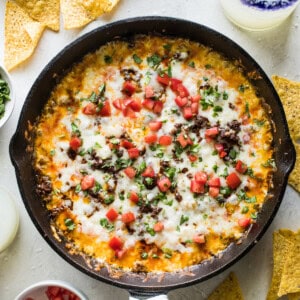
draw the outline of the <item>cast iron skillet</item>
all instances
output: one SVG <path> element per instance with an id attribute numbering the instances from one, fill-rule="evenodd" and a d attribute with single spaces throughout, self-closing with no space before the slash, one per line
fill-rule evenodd
<path id="1" fill-rule="evenodd" d="M 295 151 L 291 141 L 283 109 L 279 98 L 266 74 L 252 58 L 242 48 L 226 37 L 204 26 L 184 20 L 162 17 L 144 17 L 124 20 L 98 28 L 76 40 L 64 49 L 46 66 L 33 85 L 27 97 L 21 113 L 16 132 L 10 141 L 10 156 L 15 169 L 19 188 L 26 208 L 33 222 L 43 237 L 56 252 L 75 267 L 92 277 L 110 284 L 125 288 L 132 294 L 141 297 L 167 293 L 170 289 L 183 287 L 203 281 L 217 274 L 239 260 L 261 238 L 277 212 L 285 191 L 288 176 L 295 162 Z M 250 80 L 257 88 L 257 93 L 264 98 L 271 109 L 270 116 L 274 123 L 274 134 L 275 158 L 277 169 L 274 175 L 274 185 L 269 193 L 273 195 L 265 203 L 256 223 L 240 245 L 232 244 L 224 252 L 222 256 L 189 268 L 190 273 L 185 271 L 177 273 L 168 273 L 159 279 L 152 275 L 146 280 L 146 274 L 137 275 L 127 272 L 120 278 L 113 278 L 109 276 L 107 269 L 96 271 L 89 268 L 80 256 L 71 255 L 67 252 L 63 243 L 59 243 L 53 236 L 49 224 L 47 212 L 35 190 L 36 184 L 34 172 L 31 162 L 32 156 L 26 149 L 29 143 L 25 137 L 29 122 L 33 124 L 41 112 L 44 105 L 48 99 L 50 93 L 60 77 L 73 63 L 78 61 L 87 53 L 93 51 L 103 44 L 116 38 L 129 38 L 135 34 L 153 33 L 188 38 L 208 46 L 222 53 L 231 60 L 239 60 L 246 73 L 255 71 L 256 79 Z"/>

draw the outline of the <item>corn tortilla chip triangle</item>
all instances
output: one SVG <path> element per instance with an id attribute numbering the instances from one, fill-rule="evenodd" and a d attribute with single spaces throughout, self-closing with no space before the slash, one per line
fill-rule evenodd
<path id="1" fill-rule="evenodd" d="M 88 1 L 83 1 L 82 4 L 89 13 L 95 18 L 96 18 L 103 14 L 107 12 L 109 12 L 116 6 L 119 1 L 120 0 L 104 0 L 100 1 L 96 0 L 86 0 Z"/>
<path id="2" fill-rule="evenodd" d="M 238 282 L 237 278 L 234 273 L 230 273 L 228 277 L 212 292 L 208 298 L 208 300 L 243 300 L 244 298 L 242 294 L 242 292 Z"/>
<path id="3" fill-rule="evenodd" d="M 60 0 L 50 0 L 52 1 L 46 0 L 14 0 L 18 5 L 26 11 L 31 18 L 41 23 L 47 27 L 55 31 L 59 31 L 60 23 Z"/>
<path id="4" fill-rule="evenodd" d="M 6 5 L 5 20 L 5 44 L 4 59 L 4 63 L 7 69 L 10 70 L 14 68 L 27 59 L 31 56 L 35 49 L 41 36 L 45 26 L 40 23 L 35 21 L 28 16 L 22 8 L 12 1 L 8 1 Z"/>
<path id="5" fill-rule="evenodd" d="M 274 75 L 272 78 L 275 87 L 278 93 L 283 104 L 288 123 L 290 134 L 292 138 L 294 145 L 296 149 L 297 156 L 295 168 L 292 172 L 289 177 L 289 183 L 300 193 L 300 143 L 299 145 L 300 137 L 300 117 L 299 119 L 300 111 L 300 82 L 296 82 Z"/>
<path id="6" fill-rule="evenodd" d="M 278 292 L 280 285 L 283 270 L 285 261 L 285 257 L 287 257 L 293 244 L 285 237 L 278 232 L 274 232 L 273 235 L 273 271 L 271 283 L 268 294 L 266 299 L 269 300 L 274 300 L 278 299 Z"/>

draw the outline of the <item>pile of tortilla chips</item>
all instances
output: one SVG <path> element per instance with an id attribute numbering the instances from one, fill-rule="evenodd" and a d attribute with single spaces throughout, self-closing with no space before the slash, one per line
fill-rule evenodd
<path id="1" fill-rule="evenodd" d="M 287 229 L 281 229 L 278 231 L 273 233 L 273 272 L 271 284 L 269 290 L 267 297 L 267 300 L 275 300 L 279 298 L 284 295 L 287 295 L 289 300 L 300 300 L 300 229 L 297 233 Z"/>
<path id="2" fill-rule="evenodd" d="M 30 57 L 33 53 L 40 39 L 45 28 L 48 28 L 54 31 L 59 31 L 60 25 L 60 9 L 62 12 L 65 29 L 70 29 L 82 27 L 96 19 L 103 14 L 111 11 L 117 4 L 120 0 L 30 0 L 8 0 L 6 4 L 5 21 L 5 38 L 4 63 L 7 69 L 11 70 Z"/>

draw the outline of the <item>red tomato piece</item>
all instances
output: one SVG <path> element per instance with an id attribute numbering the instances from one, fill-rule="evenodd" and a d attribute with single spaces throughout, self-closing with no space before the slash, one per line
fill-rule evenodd
<path id="1" fill-rule="evenodd" d="M 84 176 L 81 182 L 81 188 L 82 190 L 86 190 L 92 188 L 94 186 L 95 182 L 95 178 L 91 175 L 87 175 L 85 176 Z"/>
<path id="2" fill-rule="evenodd" d="M 120 146 L 125 148 L 128 149 L 133 148 L 135 147 L 133 143 L 127 140 L 122 140 L 120 144 Z"/>
<path id="3" fill-rule="evenodd" d="M 204 193 L 205 191 L 205 189 L 204 184 L 199 183 L 195 180 L 191 180 L 190 188 L 191 192 L 196 193 Z"/>
<path id="4" fill-rule="evenodd" d="M 232 189 L 236 189 L 241 183 L 241 181 L 237 174 L 234 172 L 233 172 L 227 176 L 226 179 L 227 185 Z"/>
<path id="5" fill-rule="evenodd" d="M 165 192 L 168 191 L 168 190 L 171 186 L 171 182 L 169 178 L 165 177 L 162 178 L 157 181 L 157 183 L 158 187 L 161 192 Z"/>
<path id="6" fill-rule="evenodd" d="M 200 171 L 196 173 L 194 177 L 195 177 L 195 181 L 198 183 L 205 184 L 207 181 L 208 177 L 206 173 L 201 171 Z"/>
<path id="7" fill-rule="evenodd" d="M 52 296 L 58 296 L 60 292 L 60 287 L 54 286 L 49 286 L 47 290 L 48 293 Z"/>
<path id="8" fill-rule="evenodd" d="M 122 92 L 123 92 L 130 96 L 136 91 L 136 85 L 133 83 L 129 81 L 125 81 L 123 84 Z"/>
<path id="9" fill-rule="evenodd" d="M 146 98 L 150 98 L 154 97 L 154 91 L 153 87 L 152 87 L 148 85 L 145 87 L 145 96 Z"/>
<path id="10" fill-rule="evenodd" d="M 240 160 L 238 160 L 235 167 L 236 171 L 242 174 L 244 174 L 247 170 L 247 165 L 245 164 Z"/>
<path id="11" fill-rule="evenodd" d="M 193 242 L 199 244 L 203 244 L 207 241 L 205 241 L 205 236 L 203 234 L 199 234 L 194 236 L 193 237 Z"/>
<path id="12" fill-rule="evenodd" d="M 125 255 L 127 251 L 126 249 L 121 249 L 123 250 L 117 250 L 115 251 L 115 255 L 118 259 L 122 259 Z"/>
<path id="13" fill-rule="evenodd" d="M 171 78 L 170 80 L 171 84 L 170 85 L 171 89 L 175 92 L 178 92 L 178 87 L 181 83 L 182 85 L 182 81 L 178 79 L 174 78 Z"/>
<path id="14" fill-rule="evenodd" d="M 118 216 L 118 212 L 113 208 L 111 208 L 107 211 L 106 216 L 110 221 L 114 221 L 116 220 Z"/>
<path id="15" fill-rule="evenodd" d="M 119 110 L 122 110 L 123 108 L 123 100 L 121 99 L 117 99 L 112 102 L 114 107 Z"/>
<path id="16" fill-rule="evenodd" d="M 139 148 L 131 148 L 127 150 L 128 152 L 128 154 L 131 159 L 139 157 L 140 153 L 138 149 Z"/>
<path id="17" fill-rule="evenodd" d="M 175 99 L 175 103 L 180 107 L 184 107 L 188 102 L 188 98 L 187 97 L 183 97 L 183 98 L 179 96 L 178 95 Z"/>
<path id="18" fill-rule="evenodd" d="M 191 119 L 193 116 L 192 108 L 189 106 L 187 106 L 183 108 L 183 117 L 187 120 Z"/>
<path id="19" fill-rule="evenodd" d="M 127 106 L 122 110 L 124 111 L 122 111 L 124 116 L 127 117 L 132 118 L 136 118 L 136 114 L 135 112 L 131 107 Z"/>
<path id="20" fill-rule="evenodd" d="M 223 144 L 217 143 L 215 144 L 215 148 L 219 153 L 223 151 L 224 149 L 224 148 Z"/>
<path id="21" fill-rule="evenodd" d="M 186 134 L 181 133 L 177 138 L 177 140 L 180 144 L 183 147 L 181 148 L 185 148 L 188 145 L 192 145 L 193 143 L 189 136 Z"/>
<path id="22" fill-rule="evenodd" d="M 209 194 L 211 197 L 215 197 L 214 198 L 218 196 L 219 194 L 220 189 L 217 187 L 209 187 Z"/>
<path id="23" fill-rule="evenodd" d="M 158 75 L 156 79 L 157 79 L 157 81 L 163 85 L 167 86 L 168 85 L 169 85 L 171 79 L 170 78 L 167 74 L 163 74 L 162 76 Z"/>
<path id="24" fill-rule="evenodd" d="M 136 170 L 132 167 L 128 166 L 130 167 L 128 167 L 124 169 L 124 173 L 131 179 L 135 177 L 136 173 Z"/>
<path id="25" fill-rule="evenodd" d="M 161 232 L 164 228 L 164 224 L 161 222 L 157 222 L 154 226 L 153 228 L 155 232 Z"/>
<path id="26" fill-rule="evenodd" d="M 101 115 L 99 116 L 106 117 L 111 116 L 111 109 L 110 104 L 108 100 L 106 100 L 103 105 L 103 106 L 100 110 L 99 114 Z"/>
<path id="27" fill-rule="evenodd" d="M 196 155 L 190 154 L 192 155 L 188 155 L 189 160 L 192 162 L 198 161 L 196 160 L 198 159 Z"/>
<path id="28" fill-rule="evenodd" d="M 82 140 L 79 137 L 75 136 L 73 137 L 72 137 L 69 143 L 70 148 L 75 151 L 76 151 L 80 148 L 82 144 Z"/>
<path id="29" fill-rule="evenodd" d="M 215 137 L 219 132 L 219 131 L 218 127 L 214 127 L 207 129 L 205 132 L 205 137 Z"/>
<path id="30" fill-rule="evenodd" d="M 131 222 L 135 221 L 135 217 L 134 213 L 130 212 L 129 212 L 122 214 L 122 222 L 126 224 L 133 223 Z"/>
<path id="31" fill-rule="evenodd" d="M 109 240 L 108 244 L 110 247 L 111 248 L 114 250 L 121 250 L 123 245 L 123 243 L 122 241 L 119 237 L 115 236 L 114 236 Z"/>
<path id="32" fill-rule="evenodd" d="M 155 134 L 151 134 L 147 136 L 144 138 L 144 139 L 146 143 L 151 144 L 156 143 L 157 141 L 157 135 Z"/>
<path id="33" fill-rule="evenodd" d="M 96 110 L 97 108 L 96 104 L 89 102 L 82 110 L 83 114 L 88 115 L 94 115 L 96 114 Z"/>
<path id="34" fill-rule="evenodd" d="M 172 144 L 172 137 L 167 135 L 163 135 L 159 137 L 159 144 L 163 146 L 168 146 Z"/>
<path id="35" fill-rule="evenodd" d="M 214 177 L 210 178 L 207 182 L 207 184 L 211 187 L 220 187 L 221 185 L 220 178 L 218 177 Z"/>
<path id="36" fill-rule="evenodd" d="M 162 126 L 162 122 L 160 121 L 150 121 L 149 123 L 149 127 L 151 131 L 158 131 Z"/>
<path id="37" fill-rule="evenodd" d="M 227 154 L 227 152 L 223 151 L 219 153 L 219 157 L 222 158 L 226 156 Z"/>
<path id="38" fill-rule="evenodd" d="M 64 296 L 59 296 L 61 295 L 53 297 L 52 296 L 51 300 L 64 300 L 63 297 Z"/>
<path id="39" fill-rule="evenodd" d="M 196 96 L 191 96 L 191 102 L 194 103 L 198 103 L 198 105 L 201 98 L 201 96 L 199 95 L 194 95 Z"/>
<path id="40" fill-rule="evenodd" d="M 142 107 L 141 103 L 137 100 L 132 100 L 129 105 L 129 106 L 133 111 L 138 112 L 142 109 Z"/>
<path id="41" fill-rule="evenodd" d="M 155 103 L 155 101 L 153 100 L 148 99 L 144 99 L 142 103 L 142 106 L 145 108 L 149 110 L 153 110 Z"/>
<path id="42" fill-rule="evenodd" d="M 180 97 L 187 97 L 189 96 L 189 92 L 186 87 L 182 84 L 179 84 L 177 87 L 177 91 Z"/>
<path id="43" fill-rule="evenodd" d="M 157 114 L 160 114 L 163 108 L 163 102 L 161 101 L 155 101 L 153 109 L 153 112 Z"/>
<path id="44" fill-rule="evenodd" d="M 197 115 L 199 110 L 199 103 L 192 103 L 191 106 L 192 113 L 193 115 Z"/>
<path id="45" fill-rule="evenodd" d="M 243 218 L 238 219 L 238 225 L 245 228 L 249 226 L 251 223 L 251 219 L 247 217 L 243 217 Z"/>
<path id="46" fill-rule="evenodd" d="M 153 166 L 147 166 L 145 170 L 141 175 L 144 177 L 148 177 L 152 178 L 155 177 L 155 173 L 153 168 L 151 167 Z"/>
<path id="47" fill-rule="evenodd" d="M 129 196 L 129 200 L 135 203 L 138 203 L 139 199 L 139 197 L 137 193 L 133 191 L 130 191 Z"/>

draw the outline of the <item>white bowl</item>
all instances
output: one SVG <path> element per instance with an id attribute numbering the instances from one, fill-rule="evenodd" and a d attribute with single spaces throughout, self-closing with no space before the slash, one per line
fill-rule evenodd
<path id="1" fill-rule="evenodd" d="M 30 297 L 34 300 L 48 300 L 48 298 L 45 293 L 48 287 L 51 286 L 60 287 L 66 289 L 71 292 L 73 293 L 82 300 L 88 300 L 87 296 L 86 296 L 78 289 L 73 286 L 69 283 L 63 281 L 57 280 L 46 280 L 34 284 L 30 286 L 20 293 L 15 299 L 16 300 L 25 300 Z"/>
<path id="2" fill-rule="evenodd" d="M 15 101 L 14 92 L 11 78 L 7 70 L 1 65 L 0 66 L 0 73 L 3 80 L 5 80 L 8 84 L 10 91 L 10 101 L 6 102 L 5 107 L 5 112 L 2 118 L 0 118 L 0 128 L 4 125 L 11 115 L 14 107 Z"/>

